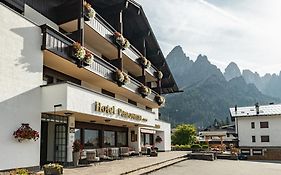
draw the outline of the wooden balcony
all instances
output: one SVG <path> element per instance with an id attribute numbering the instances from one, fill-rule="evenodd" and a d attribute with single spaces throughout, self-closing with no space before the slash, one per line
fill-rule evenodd
<path id="1" fill-rule="evenodd" d="M 117 47 L 113 41 L 112 36 L 117 31 L 100 16 L 101 15 L 96 14 L 96 17 L 89 21 L 85 21 L 84 27 L 85 37 L 85 43 L 91 47 L 98 51 L 109 59 L 112 60 L 117 59 Z M 124 68 L 136 76 L 141 76 L 141 67 L 138 60 L 142 55 L 132 44 L 130 47 L 122 51 L 124 60 Z M 67 32 L 73 32 L 76 30 L 77 20 L 74 20 L 61 25 L 59 26 Z M 146 69 L 147 75 L 147 81 L 156 81 L 155 74 L 157 68 L 152 65 L 151 67 Z"/>
<path id="2" fill-rule="evenodd" d="M 48 51 L 54 54 L 63 59 L 72 62 L 72 68 L 75 63 L 76 65 L 76 61 L 71 55 L 72 44 L 75 42 L 63 34 L 50 27 L 46 25 L 41 26 L 43 35 L 42 44 L 41 49 Z M 86 70 L 89 72 L 94 73 L 95 77 L 97 75 L 103 79 L 115 84 L 117 86 L 113 78 L 113 74 L 115 73 L 116 67 L 92 52 L 90 52 L 94 55 L 94 59 L 92 64 L 88 66 L 78 69 L 78 71 L 82 70 Z M 136 101 L 140 102 L 142 104 L 149 104 L 152 108 L 158 107 L 155 101 L 156 92 L 152 90 L 151 94 L 144 98 L 142 98 L 138 91 L 142 84 L 137 80 L 130 76 L 129 76 L 131 81 L 127 84 L 123 85 L 119 91 L 126 94 L 130 91 L 130 97 L 134 97 L 138 96 Z M 80 77 L 74 77 L 80 79 Z M 113 89 L 117 89 L 114 86 Z M 78 73 L 74 74 L 77 75 Z"/>

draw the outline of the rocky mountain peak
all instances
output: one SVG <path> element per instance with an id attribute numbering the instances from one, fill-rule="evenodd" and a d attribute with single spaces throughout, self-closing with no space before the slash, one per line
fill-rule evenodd
<path id="1" fill-rule="evenodd" d="M 236 63 L 232 62 L 225 68 L 224 76 L 227 81 L 228 81 L 236 77 L 237 77 L 241 76 L 241 72 L 239 68 Z"/>

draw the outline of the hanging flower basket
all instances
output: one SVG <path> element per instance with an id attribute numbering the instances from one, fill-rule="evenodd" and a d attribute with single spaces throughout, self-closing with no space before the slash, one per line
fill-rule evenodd
<path id="1" fill-rule="evenodd" d="M 156 70 L 155 75 L 158 80 L 161 80 L 163 77 L 163 73 L 161 71 L 157 71 Z"/>
<path id="2" fill-rule="evenodd" d="M 47 175 L 59 175 L 63 174 L 63 166 L 58 164 L 52 163 L 53 164 L 49 163 L 51 164 L 47 164 L 43 166 L 44 174 Z"/>
<path id="3" fill-rule="evenodd" d="M 139 92 L 142 96 L 144 98 L 149 95 L 151 94 L 151 89 L 149 87 L 142 85 L 141 86 L 139 89 Z"/>
<path id="4" fill-rule="evenodd" d="M 130 78 L 129 78 L 128 74 L 127 74 L 124 72 L 118 69 L 117 69 L 115 73 L 115 77 L 114 77 L 117 82 L 118 86 L 121 86 L 126 84 L 130 82 Z"/>
<path id="5" fill-rule="evenodd" d="M 147 68 L 151 67 L 151 63 L 148 59 L 143 56 L 142 55 L 139 59 L 138 57 L 138 62 L 143 66 L 146 68 Z"/>
<path id="6" fill-rule="evenodd" d="M 18 140 L 20 142 L 22 142 L 24 140 L 34 140 L 34 141 L 38 140 L 39 136 L 39 132 L 32 129 L 29 125 L 30 124 L 25 124 L 23 123 L 21 127 L 16 130 L 13 134 L 14 138 Z"/>
<path id="7" fill-rule="evenodd" d="M 96 12 L 95 11 L 91 6 L 91 4 L 90 4 L 85 1 L 84 0 L 83 6 L 84 4 L 84 17 L 85 21 L 88 21 L 96 16 Z"/>
<path id="8" fill-rule="evenodd" d="M 157 136 L 155 140 L 157 143 L 161 143 L 163 141 L 161 137 L 159 136 Z"/>
<path id="9" fill-rule="evenodd" d="M 121 33 L 117 32 L 114 33 L 115 42 L 123 49 L 129 48 L 130 46 L 130 42 L 124 37 L 123 36 Z"/>
<path id="10" fill-rule="evenodd" d="M 155 100 L 159 106 L 165 103 L 165 98 L 159 95 L 156 95 L 155 98 Z"/>

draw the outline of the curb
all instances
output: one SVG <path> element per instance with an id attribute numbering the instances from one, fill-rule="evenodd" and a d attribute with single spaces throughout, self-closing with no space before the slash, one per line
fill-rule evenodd
<path id="1" fill-rule="evenodd" d="M 165 168 L 166 168 L 170 166 L 174 165 L 181 162 L 188 160 L 187 157 L 186 159 L 180 160 L 176 162 L 174 162 L 170 164 L 157 168 L 144 173 L 139 174 L 141 175 L 146 175 L 159 170 Z"/>
<path id="2" fill-rule="evenodd" d="M 187 160 L 187 155 L 186 157 L 186 155 L 182 156 L 181 156 L 171 159 L 160 162 L 146 166 L 142 167 L 129 171 L 125 172 L 126 173 L 122 173 L 119 175 L 124 175 L 136 172 L 137 171 L 148 168 L 155 166 L 171 161 L 182 158 L 186 158 L 186 159 L 181 160 L 176 162 L 174 162 L 170 164 L 163 166 L 163 168 L 167 166 L 172 165 L 179 162 L 186 160 Z M 158 168 L 156 168 L 155 171 L 158 169 L 161 169 L 162 167 Z M 152 172 L 155 170 L 149 170 Z M 142 174 L 146 174 L 147 172 L 146 173 L 142 173 Z"/>

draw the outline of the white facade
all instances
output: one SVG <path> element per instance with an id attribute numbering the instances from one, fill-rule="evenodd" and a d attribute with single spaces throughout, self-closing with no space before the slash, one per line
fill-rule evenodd
<path id="1" fill-rule="evenodd" d="M 89 122 L 94 121 L 98 124 L 124 127 L 128 128 L 128 146 L 133 148 L 137 151 L 141 151 L 141 128 L 147 128 L 155 131 L 155 137 L 160 136 L 163 141 L 155 144 L 161 151 L 171 151 L 171 139 L 170 124 L 159 120 L 157 107 L 150 110 L 146 110 L 146 105 L 139 103 L 135 106 L 128 103 L 128 99 L 117 93 L 115 98 L 101 94 L 101 88 L 95 85 L 82 81 L 81 86 L 70 83 L 62 83 L 54 85 L 43 86 L 43 65 L 45 65 L 45 56 L 41 49 L 42 41 L 41 28 L 27 19 L 31 19 L 38 24 L 48 23 L 54 25 L 55 24 L 27 6 L 25 6 L 25 14 L 26 18 L 16 13 L 0 3 L 0 33 L 1 37 L 0 48 L 0 89 L 1 93 L 0 100 L 0 116 L 1 120 L 0 129 L 0 171 L 10 169 L 26 167 L 39 167 L 40 163 L 40 140 L 42 135 L 41 131 L 45 114 L 60 115 L 68 119 L 66 151 L 67 162 L 72 162 L 72 147 L 74 139 L 74 133 L 70 130 L 75 128 L 75 121 L 91 123 Z M 36 141 L 28 141 L 18 142 L 13 136 L 13 132 L 19 128 L 22 123 L 28 123 L 32 128 L 40 133 L 40 139 Z M 56 121 L 47 121 L 47 136 L 46 143 L 47 150 L 46 161 L 53 162 L 55 153 L 55 135 Z M 98 111 L 96 105 L 98 103 L 104 107 L 114 108 L 114 113 Z M 131 137 L 133 132 L 137 134 L 134 142 Z M 66 116 L 66 113 L 71 113 L 71 116 Z M 121 110 L 124 114 L 118 113 Z M 106 124 L 106 119 L 110 122 Z M 132 115 L 125 115 L 129 113 Z"/>
<path id="2" fill-rule="evenodd" d="M 246 117 L 242 117 L 236 118 L 236 122 L 237 126 L 236 127 L 238 132 L 239 142 L 239 146 L 242 147 L 280 147 L 281 145 L 281 134 L 280 136 L 281 130 L 281 115 L 277 115 L 273 116 L 260 116 Z M 268 122 L 268 128 L 260 128 L 260 122 Z M 261 136 L 269 136 L 269 142 L 261 142 Z M 255 142 L 252 142 L 252 136 L 255 136 L 256 140 Z M 251 128 L 252 122 L 254 122 L 255 128 Z"/>
<path id="3" fill-rule="evenodd" d="M 17 130 L 21 125 L 23 123 L 28 123 L 35 130 L 40 132 L 41 112 L 40 105 L 41 95 L 40 86 L 42 83 L 43 56 L 40 48 L 42 40 L 40 28 L 0 4 L 0 32 L 1 36 L 0 49 L 0 93 L 1 91 L 0 100 L 0 140 L 0 170 L 23 167 L 39 166 L 40 154 L 40 140 L 34 141 L 26 141 L 19 143 L 13 136 L 13 132 Z"/>

